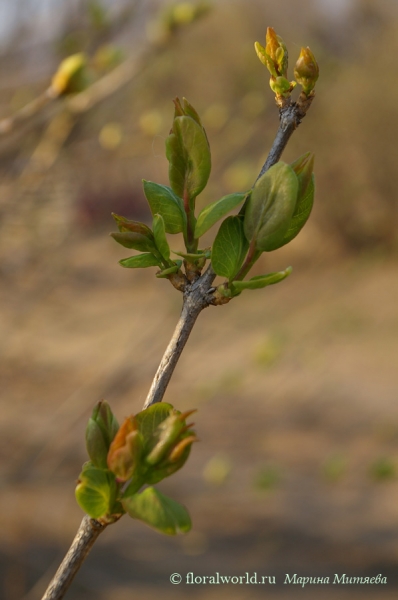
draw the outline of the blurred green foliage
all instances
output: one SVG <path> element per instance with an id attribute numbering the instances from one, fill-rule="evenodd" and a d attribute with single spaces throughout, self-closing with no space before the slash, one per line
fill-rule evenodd
<path id="1" fill-rule="evenodd" d="M 395 461 L 391 457 L 385 456 L 379 458 L 372 463 L 369 468 L 369 473 L 372 478 L 377 481 L 381 481 L 390 480 L 395 478 L 397 473 L 397 469 Z"/>
<path id="2" fill-rule="evenodd" d="M 323 463 L 321 469 L 322 474 L 325 479 L 330 482 L 333 483 L 340 481 L 346 473 L 347 469 L 347 463 L 346 459 L 343 455 L 339 454 L 335 454 L 328 457 Z"/>
<path id="3" fill-rule="evenodd" d="M 270 491 L 276 488 L 280 482 L 281 476 L 280 469 L 275 466 L 269 465 L 264 465 L 259 469 L 254 478 L 254 487 L 259 490 L 264 491 Z"/>

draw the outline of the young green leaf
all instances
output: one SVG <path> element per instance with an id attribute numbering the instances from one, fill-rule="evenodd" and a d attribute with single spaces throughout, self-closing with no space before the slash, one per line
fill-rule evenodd
<path id="1" fill-rule="evenodd" d="M 79 478 L 75 493 L 78 504 L 91 518 L 97 519 L 111 513 L 116 497 L 117 487 L 114 475 L 108 470 L 96 468 L 90 462 L 85 464 Z"/>
<path id="2" fill-rule="evenodd" d="M 165 402 L 157 403 L 150 406 L 146 409 L 138 413 L 135 417 L 139 430 L 143 437 L 144 455 L 148 450 L 148 445 L 152 441 L 154 433 L 159 425 L 173 412 L 173 406 Z"/>
<path id="3" fill-rule="evenodd" d="M 234 291 L 240 292 L 246 289 L 260 289 L 267 286 L 275 284 L 281 281 L 290 275 L 292 271 L 292 267 L 288 267 L 283 271 L 260 276 L 256 276 L 246 281 L 234 281 L 232 284 Z"/>
<path id="4" fill-rule="evenodd" d="M 203 190 L 207 183 L 210 174 L 211 164 L 210 151 L 207 138 L 203 129 L 194 119 L 189 116 L 181 116 L 174 119 L 172 132 L 166 140 L 166 156 L 169 162 L 169 178 L 171 187 L 176 194 L 182 198 L 187 195 L 191 201 Z"/>
<path id="5" fill-rule="evenodd" d="M 175 273 L 180 269 L 182 262 L 183 261 L 177 261 L 175 262 L 177 263 L 172 266 L 162 270 L 160 272 L 156 273 L 156 277 L 159 278 L 167 278 L 169 274 Z"/>
<path id="6" fill-rule="evenodd" d="M 115 213 L 112 213 L 112 217 L 113 217 L 117 225 L 120 232 L 131 232 L 141 234 L 153 240 L 153 233 L 149 227 L 143 223 L 128 219 Z"/>
<path id="7" fill-rule="evenodd" d="M 247 192 L 245 193 L 234 193 L 223 197 L 219 200 L 208 205 L 199 214 L 195 228 L 194 238 L 198 239 L 220 219 L 237 206 L 244 201 L 248 194 Z"/>
<path id="8" fill-rule="evenodd" d="M 311 180 L 306 190 L 302 196 L 299 196 L 295 210 L 289 225 L 289 228 L 282 240 L 280 247 L 290 242 L 297 236 L 309 218 L 313 206 L 315 189 L 314 176 L 313 174 Z"/>
<path id="9" fill-rule="evenodd" d="M 184 96 L 183 98 L 182 109 L 184 114 L 191 117 L 192 118 L 201 126 L 202 126 L 201 120 L 197 112 L 194 108 Z"/>
<path id="10" fill-rule="evenodd" d="M 160 260 L 156 258 L 153 254 L 149 253 L 144 253 L 124 259 L 120 260 L 119 263 L 122 267 L 129 268 L 145 268 L 155 266 L 162 266 Z"/>
<path id="11" fill-rule="evenodd" d="M 155 241 L 156 246 L 162 257 L 169 261 L 170 258 L 170 248 L 167 241 L 166 237 L 165 226 L 164 221 L 161 215 L 157 214 L 153 218 L 153 230 Z"/>
<path id="12" fill-rule="evenodd" d="M 153 240 L 146 236 L 139 233 L 127 232 L 118 232 L 110 234 L 116 242 L 127 248 L 132 249 L 143 252 L 151 252 L 156 251 L 156 247 Z"/>
<path id="13" fill-rule="evenodd" d="M 185 507 L 160 492 L 152 487 L 148 487 L 144 491 L 122 500 L 122 504 L 129 515 L 133 518 L 138 519 L 162 533 L 169 535 L 174 535 L 180 532 L 185 533 L 191 529 L 191 519 Z"/>
<path id="14" fill-rule="evenodd" d="M 160 214 L 164 220 L 166 232 L 172 234 L 184 232 L 186 228 L 186 215 L 184 209 L 183 203 L 181 198 L 175 194 L 171 188 L 158 184 L 149 181 L 143 180 L 144 192 L 150 206 L 153 215 Z"/>
<path id="15" fill-rule="evenodd" d="M 191 262 L 194 261 L 200 260 L 207 259 L 211 257 L 211 250 L 212 249 L 208 248 L 202 251 L 200 250 L 199 249 L 197 253 L 185 253 L 176 251 L 172 251 L 177 255 L 180 256 L 186 260 Z"/>
<path id="16" fill-rule="evenodd" d="M 310 152 L 307 152 L 290 164 L 298 179 L 299 184 L 299 188 L 298 195 L 301 196 L 305 193 L 309 184 L 310 184 L 313 172 L 314 162 L 314 154 Z"/>
<path id="17" fill-rule="evenodd" d="M 231 279 L 235 276 L 241 265 L 249 245 L 244 233 L 242 220 L 237 216 L 230 216 L 222 223 L 215 239 L 212 250 L 212 266 L 217 275 L 223 276 Z"/>
<path id="18" fill-rule="evenodd" d="M 279 162 L 273 166 L 258 180 L 254 186 L 246 208 L 244 223 L 244 230 L 248 240 L 255 240 L 257 251 L 272 251 L 279 247 L 288 229 L 296 206 L 298 190 L 298 179 L 292 168 L 285 163 Z"/>

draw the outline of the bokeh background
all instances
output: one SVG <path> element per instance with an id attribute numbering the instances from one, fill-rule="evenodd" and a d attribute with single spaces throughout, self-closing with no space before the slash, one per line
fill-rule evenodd
<path id="1" fill-rule="evenodd" d="M 74 485 L 85 457 L 84 427 L 95 403 L 106 398 L 119 418 L 139 411 L 180 312 L 181 296 L 166 280 L 156 280 L 154 270 L 122 270 L 116 262 L 130 254 L 111 240 L 111 211 L 149 222 L 140 179 L 168 183 L 164 143 L 171 124 L 174 96 L 186 96 L 202 116 L 212 148 L 213 166 L 210 183 L 198 201 L 200 207 L 230 192 L 247 190 L 254 181 L 277 130 L 278 118 L 266 72 L 254 54 L 253 41 L 263 42 L 266 26 L 273 26 L 287 44 L 293 65 L 302 45 L 310 45 L 320 64 L 321 74 L 313 106 L 283 156 L 288 163 L 308 149 L 316 153 L 316 204 L 309 223 L 293 243 L 260 259 L 256 274 L 294 266 L 293 276 L 279 285 L 243 295 L 224 307 L 210 307 L 200 317 L 164 399 L 181 409 L 197 408 L 196 427 L 201 443 L 195 445 L 186 467 L 159 488 L 189 507 L 194 524 L 191 534 L 169 539 L 126 517 L 103 533 L 68 593 L 74 600 L 128 600 L 132 598 L 258 598 L 266 593 L 269 598 L 397 598 L 398 586 L 398 417 L 397 390 L 398 319 L 397 238 L 397 104 L 398 4 L 393 0 L 224 0 L 170 4 L 162 1 L 4 0 L 0 1 L 0 231 L 1 383 L 0 444 L 2 461 L 0 549 L 1 595 L 4 600 L 39 599 L 72 539 L 83 514 L 74 499 Z M 79 94 L 33 108 L 63 58 L 81 50 L 89 56 L 87 88 Z M 173 586 L 168 579 L 173 572 L 199 575 L 256 573 L 277 576 L 276 586 Z M 387 576 L 387 586 L 284 586 L 285 574 L 304 576 Z M 182 250 L 180 238 L 171 247 Z"/>

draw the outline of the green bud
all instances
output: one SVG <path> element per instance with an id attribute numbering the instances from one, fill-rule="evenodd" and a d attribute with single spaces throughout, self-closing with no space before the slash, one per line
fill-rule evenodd
<path id="1" fill-rule="evenodd" d="M 86 430 L 86 445 L 89 456 L 94 466 L 102 468 L 107 468 L 107 456 L 111 442 L 112 442 L 119 428 L 118 423 L 109 406 L 105 401 L 101 401 L 94 409 L 92 415 L 89 420 Z"/>
<path id="2" fill-rule="evenodd" d="M 270 81 L 270 86 L 273 92 L 278 96 L 286 97 L 289 96 L 292 90 L 295 86 L 297 82 L 289 82 L 284 76 L 279 76 L 275 79 L 271 78 Z"/>
<path id="3" fill-rule="evenodd" d="M 160 462 L 176 443 L 180 440 L 181 434 L 187 432 L 187 426 L 185 422 L 186 417 L 196 411 L 194 410 L 188 411 L 185 413 L 180 413 L 174 410 L 171 414 L 158 425 L 153 437 L 154 444 L 152 449 L 146 457 L 146 462 L 152 465 L 155 465 Z"/>
<path id="4" fill-rule="evenodd" d="M 193 410 L 182 413 L 174 410 L 171 414 L 159 424 L 153 435 L 153 439 L 151 443 L 152 447 L 145 460 L 148 466 L 148 470 L 145 478 L 147 483 L 155 483 L 174 473 L 182 467 L 186 461 L 189 455 L 191 446 L 193 442 L 197 441 L 196 435 L 190 428 L 193 424 L 186 424 L 186 418 L 195 411 Z"/>
<path id="5" fill-rule="evenodd" d="M 295 78 L 298 84 L 302 86 L 304 93 L 308 96 L 314 88 L 319 75 L 319 68 L 315 58 L 309 47 L 305 48 L 302 48 L 298 59 L 295 66 L 294 73 Z"/>

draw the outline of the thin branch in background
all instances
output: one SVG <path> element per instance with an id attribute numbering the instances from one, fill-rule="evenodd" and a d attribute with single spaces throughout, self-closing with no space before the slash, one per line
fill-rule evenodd
<path id="1" fill-rule="evenodd" d="M 57 96 L 50 87 L 46 91 L 30 102 L 18 111 L 12 116 L 0 120 L 0 136 L 11 133 L 18 125 L 32 118 L 40 112 L 50 103 L 56 100 Z"/>

